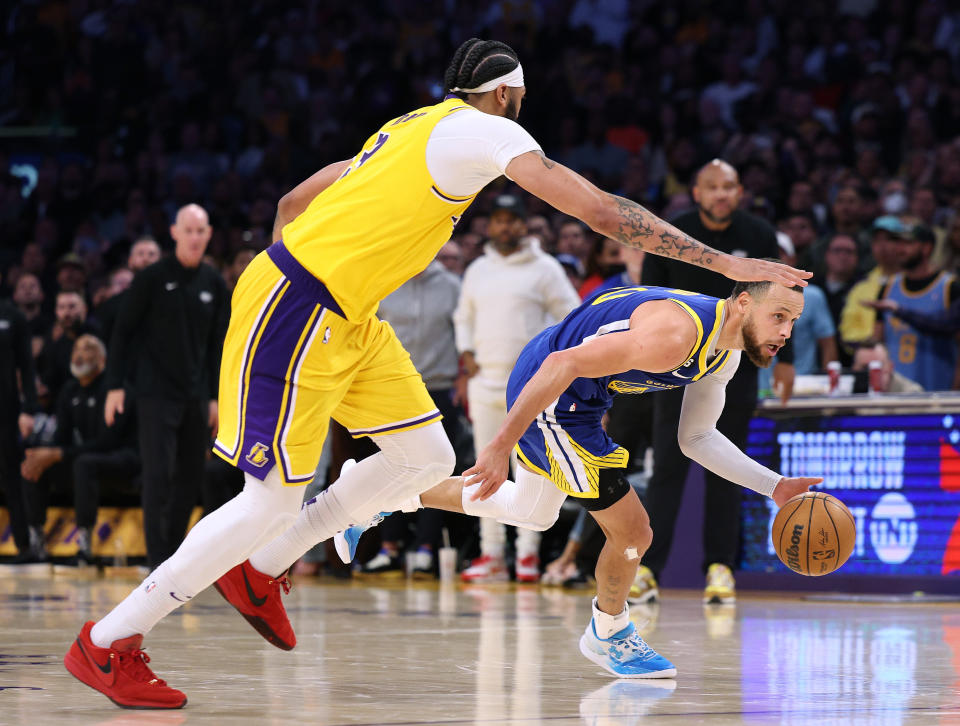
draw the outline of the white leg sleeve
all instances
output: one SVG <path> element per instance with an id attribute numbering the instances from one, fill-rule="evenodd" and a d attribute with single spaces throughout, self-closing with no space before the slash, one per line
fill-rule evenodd
<path id="1" fill-rule="evenodd" d="M 283 535 L 250 556 L 251 565 L 259 571 L 277 577 L 311 547 L 354 524 L 364 522 L 380 511 L 396 511 L 407 502 L 451 475 L 455 464 L 455 454 L 440 423 L 436 422 L 422 428 L 372 438 L 382 451 L 357 463 L 327 489 L 305 503 L 294 525 Z"/>
<path id="2" fill-rule="evenodd" d="M 492 517 L 503 523 L 527 529 L 542 531 L 552 526 L 557 518 L 566 494 L 558 489 L 551 481 L 540 475 L 520 467 L 517 472 L 516 481 L 507 481 L 487 500 L 473 502 L 470 498 L 480 485 L 463 487 L 462 505 L 465 512 L 473 516 Z"/>
<path id="3" fill-rule="evenodd" d="M 162 618 L 203 590 L 236 565 L 245 560 L 254 549 L 277 536 L 294 523 L 303 495 L 304 486 L 284 487 L 276 468 L 262 482 L 248 475 L 242 492 L 214 512 L 201 519 L 190 531 L 176 552 L 145 578 L 141 584 L 94 627 L 91 636 L 95 644 L 104 648 L 114 641 L 137 633 L 145 634 Z"/>

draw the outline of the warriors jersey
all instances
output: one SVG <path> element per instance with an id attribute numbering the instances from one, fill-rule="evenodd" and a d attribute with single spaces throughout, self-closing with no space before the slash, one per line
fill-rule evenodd
<path id="1" fill-rule="evenodd" d="M 643 303 L 656 300 L 670 300 L 686 312 L 696 325 L 697 339 L 685 362 L 673 370 L 661 373 L 633 370 L 599 378 L 577 378 L 525 432 L 517 447 L 521 461 L 551 479 L 560 488 L 573 496 L 596 497 L 598 469 L 626 467 L 627 452 L 607 436 L 600 424 L 603 414 L 611 405 L 613 396 L 618 393 L 639 394 L 687 385 L 721 369 L 734 352 L 727 349 L 713 353 L 723 320 L 725 301 L 697 293 L 654 287 L 622 287 L 604 291 L 588 299 L 559 323 L 538 335 L 523 350 L 508 384 L 507 403 L 511 407 L 523 388 L 550 353 L 575 347 L 598 336 L 616 334 L 629 329 L 631 315 Z"/>
<path id="2" fill-rule="evenodd" d="M 896 372 L 916 382 L 929 391 L 952 389 L 957 357 L 957 344 L 952 336 L 936 336 L 919 333 L 915 328 L 892 314 L 887 314 L 884 325 L 884 337 Z M 893 276 L 883 297 L 895 301 L 904 308 L 921 313 L 939 313 L 950 307 L 949 291 L 955 276 L 942 272 L 925 289 L 915 292 L 908 291 L 904 285 L 902 273 Z"/>
<path id="3" fill-rule="evenodd" d="M 460 99 L 452 98 L 393 119 L 373 134 L 339 179 L 314 198 L 305 211 L 282 229 L 282 239 L 293 257 L 314 276 L 323 281 L 347 319 L 356 322 L 374 315 L 380 301 L 427 266 L 451 235 L 454 226 L 476 195 L 456 197 L 438 186 L 427 168 L 426 145 L 435 126 L 443 117 L 471 108 Z"/>

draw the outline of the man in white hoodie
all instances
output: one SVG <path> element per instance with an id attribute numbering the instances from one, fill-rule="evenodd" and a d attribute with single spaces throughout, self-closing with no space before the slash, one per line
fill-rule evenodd
<path id="1" fill-rule="evenodd" d="M 542 251 L 536 238 L 526 236 L 525 212 L 520 197 L 504 193 L 496 198 L 487 226 L 488 240 L 484 254 L 467 268 L 457 309 L 454 315 L 457 348 L 468 376 L 467 399 L 473 426 L 475 450 L 479 452 L 487 446 L 506 417 L 506 389 L 509 375 L 524 345 L 539 332 L 562 319 L 581 302 L 562 267 L 553 257 Z M 480 523 L 481 554 L 461 575 L 466 582 L 506 581 L 507 573 L 504 561 L 505 525 L 485 517 Z M 518 528 L 516 544 L 516 580 L 522 582 L 539 581 L 539 556 L 540 532 Z"/>

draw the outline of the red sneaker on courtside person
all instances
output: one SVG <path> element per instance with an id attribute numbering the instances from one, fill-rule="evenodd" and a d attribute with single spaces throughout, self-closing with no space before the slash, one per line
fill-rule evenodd
<path id="1" fill-rule="evenodd" d="M 94 621 L 87 621 L 64 658 L 64 664 L 68 671 L 82 682 L 104 694 L 119 707 L 134 709 L 179 709 L 187 703 L 185 693 L 167 686 L 166 682 L 156 676 L 147 665 L 150 659 L 141 649 L 143 636 L 139 634 L 115 641 L 108 647 L 102 648 L 94 645 L 89 637 Z"/>
<path id="2" fill-rule="evenodd" d="M 282 602 L 281 589 L 286 593 L 290 591 L 290 583 L 285 575 L 275 578 L 270 577 L 254 569 L 247 560 L 233 568 L 213 584 L 216 589 L 267 641 L 281 649 L 290 650 L 296 646 L 296 637 Z"/>

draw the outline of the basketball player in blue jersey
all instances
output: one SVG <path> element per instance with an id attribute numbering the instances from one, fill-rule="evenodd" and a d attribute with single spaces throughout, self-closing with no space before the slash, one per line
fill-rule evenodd
<path id="1" fill-rule="evenodd" d="M 607 537 L 596 567 L 597 591 L 592 618 L 579 642 L 582 654 L 620 679 L 674 677 L 676 668 L 645 643 L 630 620 L 626 599 L 639 563 L 652 538 L 648 515 L 622 473 L 629 455 L 603 431 L 601 420 L 616 393 L 640 394 L 686 386 L 678 433 L 682 453 L 729 480 L 773 498 L 778 506 L 822 480 L 813 478 L 786 478 L 753 461 L 715 429 L 724 406 L 726 385 L 739 366 L 741 351 L 757 366 L 767 367 L 788 337 L 803 308 L 802 288 L 761 282 L 737 284 L 730 298 L 723 300 L 695 293 L 656 287 L 623 287 L 599 293 L 533 339 L 522 352 L 508 383 L 508 416 L 496 436 L 462 478 L 450 478 L 420 496 L 423 506 L 494 518 L 506 524 L 540 530 L 553 526 L 565 497 L 574 496 L 592 514 Z M 509 454 L 515 448 L 522 463 L 515 481 L 507 481 Z M 354 542 L 359 526 L 347 536 Z"/>

